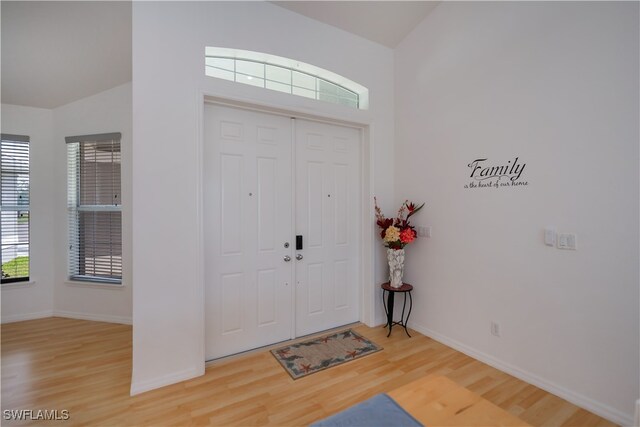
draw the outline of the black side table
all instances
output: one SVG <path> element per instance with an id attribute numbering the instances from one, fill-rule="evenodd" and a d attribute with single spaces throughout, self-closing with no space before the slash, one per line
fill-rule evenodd
<path id="1" fill-rule="evenodd" d="M 383 291 L 383 303 L 387 319 L 387 324 L 384 326 L 389 328 L 388 338 L 391 334 L 393 325 L 398 325 L 402 326 L 409 337 L 412 336 L 408 333 L 407 326 L 412 308 L 412 298 L 411 293 L 413 286 L 404 282 L 400 288 L 395 288 L 391 287 L 389 281 L 381 285 Z M 393 321 L 394 301 L 396 293 L 402 293 L 404 297 L 403 307 L 400 321 L 396 322 Z M 409 297 L 409 310 L 405 319 L 405 310 L 407 302 L 407 293 Z M 385 302 L 385 292 L 389 293 L 388 294 Z"/>

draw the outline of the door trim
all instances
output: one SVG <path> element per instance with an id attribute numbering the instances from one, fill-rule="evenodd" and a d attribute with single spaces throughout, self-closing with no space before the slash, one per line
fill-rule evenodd
<path id="1" fill-rule="evenodd" d="M 204 372 L 206 334 L 205 329 L 205 275 L 204 271 L 205 259 L 204 240 L 203 236 L 204 226 L 203 200 L 204 194 L 204 108 L 206 104 L 215 104 L 228 107 L 243 109 L 336 125 L 360 129 L 360 213 L 360 255 L 358 292 L 360 296 L 359 305 L 359 321 L 369 326 L 375 326 L 375 309 L 376 295 L 374 287 L 374 254 L 373 239 L 375 231 L 373 218 L 373 148 L 371 144 L 372 125 L 368 116 L 356 121 L 346 121 L 338 118 L 338 113 L 334 116 L 327 114 L 311 114 L 305 111 L 282 107 L 275 104 L 256 103 L 249 100 L 219 96 L 199 89 L 196 94 L 197 122 L 196 158 L 198 181 L 196 190 L 197 194 L 196 208 L 197 224 L 197 286 L 202 302 L 198 307 L 194 307 L 200 319 L 200 329 L 199 333 L 202 338 L 197 350 L 198 360 L 202 361 L 202 371 Z M 292 324 L 291 337 L 295 335 L 295 324 Z M 292 224 L 292 233 L 295 233 L 295 224 Z M 292 162 L 296 158 L 292 155 Z"/>

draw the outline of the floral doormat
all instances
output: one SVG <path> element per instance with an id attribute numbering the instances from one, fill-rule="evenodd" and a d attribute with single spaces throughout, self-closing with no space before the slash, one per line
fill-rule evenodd
<path id="1" fill-rule="evenodd" d="M 349 329 L 345 331 L 313 339 L 270 351 L 294 380 L 316 372 L 380 351 L 381 347 Z"/>

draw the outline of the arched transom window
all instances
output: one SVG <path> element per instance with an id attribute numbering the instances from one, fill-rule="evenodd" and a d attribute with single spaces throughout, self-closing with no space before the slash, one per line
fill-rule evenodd
<path id="1" fill-rule="evenodd" d="M 304 97 L 360 109 L 368 109 L 368 89 L 344 77 L 327 70 L 315 66 L 290 59 L 263 53 L 226 48 L 206 47 L 205 54 L 205 72 L 207 76 L 218 78 Z"/>

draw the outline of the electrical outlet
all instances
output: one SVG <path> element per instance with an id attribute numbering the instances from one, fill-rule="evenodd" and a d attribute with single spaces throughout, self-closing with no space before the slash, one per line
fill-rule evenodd
<path id="1" fill-rule="evenodd" d="M 497 337 L 500 337 L 500 325 L 496 322 L 491 322 L 491 334 Z"/>
<path id="2" fill-rule="evenodd" d="M 418 225 L 417 230 L 418 237 L 425 237 L 430 238 L 431 236 L 431 226 L 419 226 Z"/>

